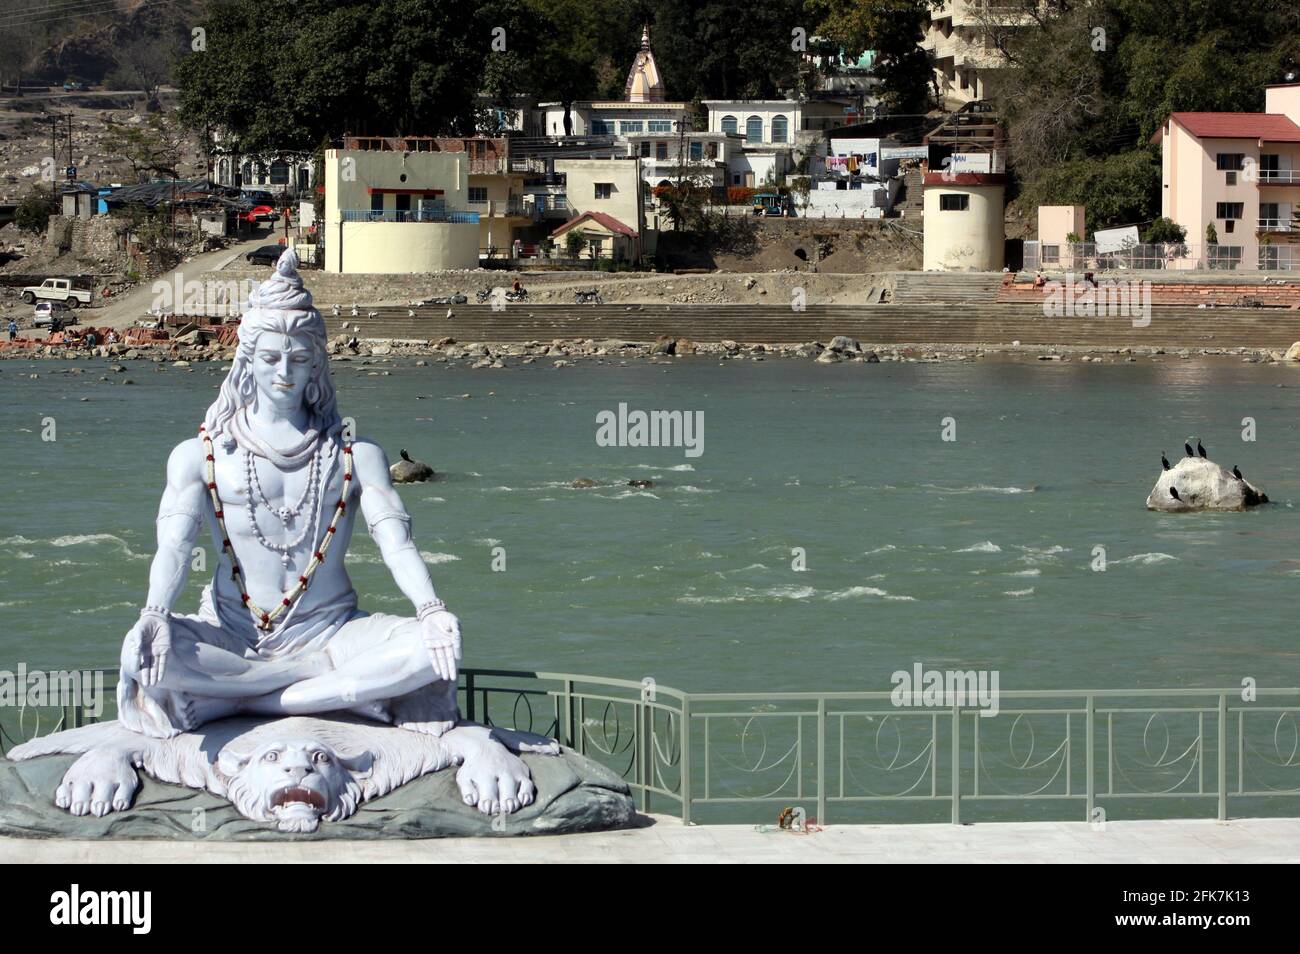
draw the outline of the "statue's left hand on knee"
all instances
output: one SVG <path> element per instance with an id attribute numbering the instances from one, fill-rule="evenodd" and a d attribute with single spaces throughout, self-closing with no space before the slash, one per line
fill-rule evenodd
<path id="1" fill-rule="evenodd" d="M 458 618 L 445 609 L 426 614 L 420 619 L 422 639 L 433 669 L 439 679 L 455 682 L 458 674 L 458 664 L 462 656 L 461 639 Z"/>

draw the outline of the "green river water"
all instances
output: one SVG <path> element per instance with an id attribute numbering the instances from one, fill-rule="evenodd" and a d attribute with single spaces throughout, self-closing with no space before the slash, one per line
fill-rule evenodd
<path id="1" fill-rule="evenodd" d="M 999 670 L 1002 689 L 1234 686 L 1247 676 L 1272 686 L 1300 684 L 1295 608 L 1300 582 L 1300 471 L 1296 413 L 1300 374 L 1288 367 L 1166 358 L 1158 363 L 1097 365 L 1014 361 L 820 366 L 804 361 L 583 364 L 558 371 L 545 364 L 492 372 L 406 362 L 335 364 L 341 411 L 394 457 L 402 446 L 434 466 L 441 479 L 401 490 L 440 594 L 462 619 L 466 666 L 543 669 L 643 679 L 691 690 L 888 690 L 892 671 L 914 666 Z M 7 362 L 0 364 L 0 455 L 6 471 L 0 517 L 0 668 L 110 666 L 145 596 L 157 501 L 169 447 L 193 434 L 226 366 L 177 369 L 138 361 L 113 374 L 105 362 Z M 1169 516 L 1143 509 L 1163 451 L 1176 461 L 1187 435 L 1199 435 L 1216 461 L 1240 467 L 1275 503 L 1245 514 Z M 688 458 L 682 448 L 607 448 L 596 445 L 596 414 L 623 402 L 634 408 L 704 412 L 704 454 Z M 407 608 L 364 531 L 356 533 L 348 562 L 364 607 L 396 613 Z M 180 608 L 193 610 L 202 580 L 194 574 Z M 1259 439 L 1242 441 L 1242 418 L 1254 418 Z M 58 439 L 42 441 L 42 419 L 54 418 Z M 580 475 L 602 482 L 588 491 L 566 486 Z M 943 418 L 955 419 L 956 441 L 941 440 Z M 1090 569 L 1098 545 L 1105 547 L 1107 570 Z M 505 548 L 505 572 L 492 570 L 494 547 Z M 652 490 L 624 487 L 630 478 L 651 478 Z M 794 547 L 806 553 L 806 570 L 792 569 Z"/>

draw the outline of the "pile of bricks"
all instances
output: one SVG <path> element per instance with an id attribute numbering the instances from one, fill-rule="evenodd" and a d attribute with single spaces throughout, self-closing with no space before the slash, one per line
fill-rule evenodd
<path id="1" fill-rule="evenodd" d="M 1151 304 L 1157 306 L 1163 305 L 1221 307 L 1264 307 L 1300 310 L 1300 280 L 1293 283 L 1275 284 L 1253 283 L 1231 284 L 1183 282 L 1151 284 Z M 1061 289 L 1059 284 L 1053 290 L 1050 280 L 1047 286 L 1035 287 L 1032 282 L 1020 282 L 1002 285 L 997 294 L 998 303 L 1038 303 L 1054 291 L 1059 296 Z M 1123 273 L 1094 274 L 1094 279 L 1103 284 L 1108 281 L 1125 282 L 1142 280 L 1136 276 Z M 1081 277 L 1075 277 L 1076 295 L 1082 295 Z"/>

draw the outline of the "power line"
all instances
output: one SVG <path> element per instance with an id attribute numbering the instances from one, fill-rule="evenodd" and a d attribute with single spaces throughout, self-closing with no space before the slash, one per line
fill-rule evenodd
<path id="1" fill-rule="evenodd" d="M 31 26 L 71 19 L 101 15 L 111 15 L 119 13 L 117 0 L 68 0 L 68 5 L 61 8 L 48 8 L 23 11 L 0 16 L 0 27 Z M 135 10 L 166 3 L 173 4 L 178 0 L 143 0 Z"/>

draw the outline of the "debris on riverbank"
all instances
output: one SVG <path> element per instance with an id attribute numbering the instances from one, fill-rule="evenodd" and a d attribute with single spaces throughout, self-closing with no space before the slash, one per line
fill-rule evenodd
<path id="1" fill-rule="evenodd" d="M 1063 363 L 1111 364 L 1216 357 L 1262 364 L 1289 364 L 1283 351 L 1247 348 L 1109 348 L 1007 344 L 872 344 L 843 336 L 798 343 L 743 342 L 727 339 L 711 342 L 664 336 L 652 341 L 635 341 L 617 338 L 559 338 L 506 343 L 459 340 L 449 336 L 434 340 L 364 339 L 342 333 L 329 340 L 328 351 L 333 361 L 419 359 L 419 365 L 463 363 L 475 369 L 501 369 L 549 361 L 552 367 L 569 367 L 574 360 L 670 362 L 679 359 L 745 360 L 800 359 L 821 363 L 962 362 L 996 355 Z M 233 360 L 235 347 L 216 339 L 206 341 L 190 339 L 85 346 L 74 343 L 46 345 L 41 339 L 0 343 L 0 359 L 77 360 L 104 358 L 120 361 L 187 362 L 192 365 Z"/>

